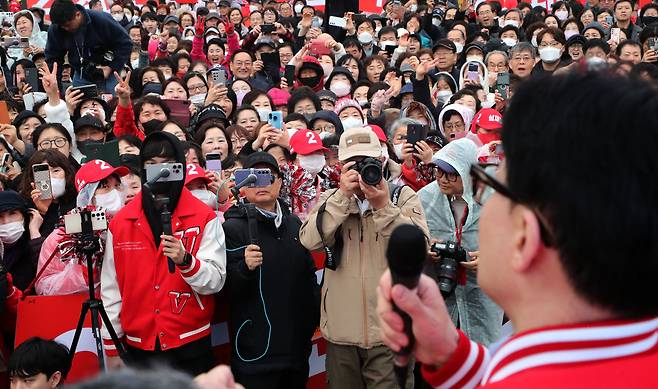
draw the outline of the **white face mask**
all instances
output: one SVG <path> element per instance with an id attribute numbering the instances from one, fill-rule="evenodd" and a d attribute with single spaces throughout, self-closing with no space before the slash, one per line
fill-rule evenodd
<path id="1" fill-rule="evenodd" d="M 482 62 L 483 60 L 480 56 L 476 56 L 472 55 L 466 57 L 466 62 L 477 61 Z"/>
<path id="2" fill-rule="evenodd" d="M 339 81 L 335 82 L 332 82 L 330 89 L 333 93 L 335 93 L 338 98 L 343 97 L 349 94 L 351 89 L 351 86 L 349 82 L 345 81 Z"/>
<path id="3" fill-rule="evenodd" d="M 357 127 L 362 127 L 364 122 L 360 119 L 353 117 L 349 117 L 349 118 L 342 120 L 341 121 L 344 130 L 346 130 Z"/>
<path id="4" fill-rule="evenodd" d="M 404 143 L 402 143 L 394 145 L 394 149 L 395 153 L 399 160 L 401 160 L 403 159 L 402 152 L 402 148 L 403 150 Z"/>
<path id="5" fill-rule="evenodd" d="M 206 189 L 194 189 L 196 190 L 191 190 L 192 195 L 207 205 L 214 209 L 215 208 L 217 207 L 217 203 L 216 196 L 215 194 Z"/>
<path id="6" fill-rule="evenodd" d="M 512 38 L 502 38 L 502 41 L 509 47 L 513 47 L 517 43 L 516 39 Z"/>
<path id="7" fill-rule="evenodd" d="M 314 176 L 318 174 L 324 167 L 326 163 L 324 155 L 316 154 L 309 155 L 298 155 L 299 165 L 305 170 Z"/>
<path id="8" fill-rule="evenodd" d="M 51 178 L 52 194 L 55 199 L 59 198 L 65 194 L 66 188 L 66 180 L 62 178 Z"/>
<path id="9" fill-rule="evenodd" d="M 15 222 L 12 222 L 0 225 L 0 241 L 5 244 L 12 244 L 19 240 L 23 234 L 25 230 L 23 221 L 19 221 Z"/>
<path id="10" fill-rule="evenodd" d="M 564 33 L 566 40 L 567 40 L 573 36 L 574 36 L 580 33 L 578 31 L 570 30 L 566 30 Z"/>
<path id="11" fill-rule="evenodd" d="M 192 104 L 199 105 L 203 104 L 206 98 L 206 94 L 204 93 L 200 94 L 198 94 L 190 96 L 189 99 Z"/>
<path id="12" fill-rule="evenodd" d="M 124 14 L 112 14 L 112 18 L 113 17 L 115 21 L 119 22 L 123 20 Z"/>
<path id="13" fill-rule="evenodd" d="M 267 108 L 257 108 L 258 115 L 261 122 L 267 122 L 269 118 L 269 114 L 273 111 L 271 109 Z"/>
<path id="14" fill-rule="evenodd" d="M 331 132 L 322 130 L 319 134 L 320 138 L 323 140 L 329 137 L 329 136 L 334 135 Z"/>
<path id="15" fill-rule="evenodd" d="M 111 191 L 104 194 L 96 194 L 94 197 L 96 206 L 105 209 L 109 214 L 113 215 L 117 213 L 122 207 L 124 203 L 121 193 L 116 189 L 112 189 Z"/>
<path id="16" fill-rule="evenodd" d="M 139 68 L 139 59 L 135 59 L 137 60 L 132 60 L 131 62 L 131 66 L 133 70 L 135 70 Z"/>
<path id="17" fill-rule="evenodd" d="M 510 25 L 518 28 L 520 23 L 515 20 L 507 20 L 504 22 L 504 26 Z"/>
<path id="18" fill-rule="evenodd" d="M 464 45 L 458 42 L 452 42 L 455 44 L 456 48 L 456 53 L 459 54 L 463 51 L 464 47 Z"/>
<path id="19" fill-rule="evenodd" d="M 539 50 L 540 57 L 543 62 L 552 63 L 558 61 L 560 58 L 561 52 L 560 54 L 560 49 L 552 47 L 547 47 Z"/>
<path id="20" fill-rule="evenodd" d="M 303 4 L 296 4 L 294 7 L 294 12 L 298 14 L 302 12 L 303 6 Z"/>
<path id="21" fill-rule="evenodd" d="M 439 99 L 445 102 L 445 101 L 449 100 L 452 95 L 453 95 L 451 91 L 447 90 L 440 90 L 442 91 L 438 91 L 437 96 Z"/>
<path id="22" fill-rule="evenodd" d="M 537 37 L 535 36 L 533 36 L 531 40 L 531 44 L 535 47 L 538 47 Z"/>
<path id="23" fill-rule="evenodd" d="M 562 21 L 567 19 L 569 15 L 569 12 L 565 10 L 559 10 L 555 12 L 555 16 L 558 20 Z"/>
<path id="24" fill-rule="evenodd" d="M 357 100 L 357 101 L 362 108 L 367 106 L 368 102 L 368 100 Z"/>

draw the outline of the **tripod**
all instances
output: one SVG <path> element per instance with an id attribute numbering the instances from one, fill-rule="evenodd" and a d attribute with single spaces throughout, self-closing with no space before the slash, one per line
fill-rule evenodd
<path id="1" fill-rule="evenodd" d="M 127 351 L 119 339 L 108 317 L 101 300 L 96 298 L 93 270 L 93 254 L 101 248 L 97 238 L 91 232 L 83 232 L 80 240 L 84 245 L 79 249 L 85 257 L 86 261 L 88 276 L 88 286 L 89 298 L 83 302 L 79 319 L 70 349 L 71 361 L 73 360 L 75 353 L 82 331 L 87 313 L 91 312 L 92 333 L 95 339 L 97 355 L 99 364 L 101 370 L 105 370 L 105 365 L 103 347 L 100 331 L 99 314 L 103 323 L 110 335 L 113 343 L 123 360 L 127 355 Z"/>

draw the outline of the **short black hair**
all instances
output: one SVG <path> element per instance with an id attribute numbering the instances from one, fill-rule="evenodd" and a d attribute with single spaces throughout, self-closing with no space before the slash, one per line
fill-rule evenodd
<path id="1" fill-rule="evenodd" d="M 655 131 L 647 132 L 649 128 L 658 128 L 658 94 L 651 85 L 617 76 L 609 72 L 573 73 L 563 76 L 531 78 L 520 85 L 506 110 L 501 139 L 505 145 L 507 180 L 509 188 L 522 203 L 542 214 L 552 232 L 552 246 L 558 251 L 561 263 L 573 289 L 591 304 L 612 312 L 620 318 L 636 318 L 658 315 L 658 305 L 655 301 L 658 289 L 655 277 L 658 272 L 658 241 L 654 238 L 658 227 L 658 215 L 655 205 L 658 194 L 658 186 L 654 184 L 658 155 L 655 150 L 658 139 Z M 573 104 L 587 100 L 590 104 Z"/>
<path id="2" fill-rule="evenodd" d="M 287 107 L 289 113 L 295 112 L 294 108 L 296 104 L 305 99 L 310 99 L 313 103 L 317 111 L 321 111 L 321 102 L 315 91 L 309 87 L 303 86 L 294 91 L 288 101 Z"/>
<path id="3" fill-rule="evenodd" d="M 643 55 L 644 51 L 642 46 L 639 42 L 631 40 L 623 40 L 617 47 L 616 51 L 616 55 L 619 57 L 624 47 L 629 46 L 635 46 L 639 48 L 640 50 L 640 54 Z"/>
<path id="4" fill-rule="evenodd" d="M 63 25 L 72 20 L 73 20 L 78 10 L 75 4 L 70 0 L 55 0 L 53 4 L 50 9 L 50 15 L 51 23 L 55 24 L 59 26 Z"/>
<path id="5" fill-rule="evenodd" d="M 160 107 L 164 112 L 169 120 L 171 111 L 165 102 L 161 100 L 159 96 L 147 95 L 137 100 L 134 106 L 135 123 L 139 123 L 139 116 L 141 112 L 143 105 L 146 104 L 156 105 Z"/>
<path id="6" fill-rule="evenodd" d="M 25 378 L 44 373 L 49 380 L 57 371 L 61 372 L 63 382 L 71 369 L 71 358 L 67 347 L 53 340 L 48 340 L 37 337 L 32 337 L 20 344 L 11 355 L 7 364 L 8 370 L 10 377 L 16 377 Z"/>
<path id="7" fill-rule="evenodd" d="M 290 112 L 283 120 L 285 123 L 295 121 L 301 121 L 305 123 L 308 128 L 309 123 L 305 116 L 301 114 L 295 112 L 289 111 Z"/>

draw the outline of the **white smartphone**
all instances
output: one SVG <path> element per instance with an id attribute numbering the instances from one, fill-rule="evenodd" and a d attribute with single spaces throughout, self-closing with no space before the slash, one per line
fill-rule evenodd
<path id="1" fill-rule="evenodd" d="M 347 22 L 345 18 L 343 18 L 335 16 L 330 16 L 329 19 L 329 24 L 330 26 L 334 26 L 342 28 L 346 28 L 346 22 Z"/>

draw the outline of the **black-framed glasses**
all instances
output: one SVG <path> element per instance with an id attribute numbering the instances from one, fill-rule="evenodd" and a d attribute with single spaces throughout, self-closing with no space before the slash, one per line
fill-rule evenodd
<path id="1" fill-rule="evenodd" d="M 440 167 L 435 166 L 433 169 L 434 176 L 436 179 L 440 179 L 444 177 L 445 176 L 448 181 L 453 183 L 457 181 L 458 175 L 458 173 L 448 173 L 439 168 Z"/>
<path id="2" fill-rule="evenodd" d="M 529 204 L 525 203 L 504 184 L 486 171 L 487 166 L 472 165 L 470 171 L 473 183 L 473 188 L 474 200 L 481 205 L 486 189 L 490 188 L 515 203 L 524 205 L 530 209 L 536 216 L 540 226 L 540 232 L 543 243 L 547 246 L 553 246 L 554 239 L 554 235 L 549 227 L 547 220 L 539 210 Z"/>
<path id="3" fill-rule="evenodd" d="M 38 144 L 41 149 L 61 148 L 65 146 L 67 142 L 67 139 L 63 137 L 57 137 L 57 138 L 50 140 L 46 140 L 42 141 Z"/>

